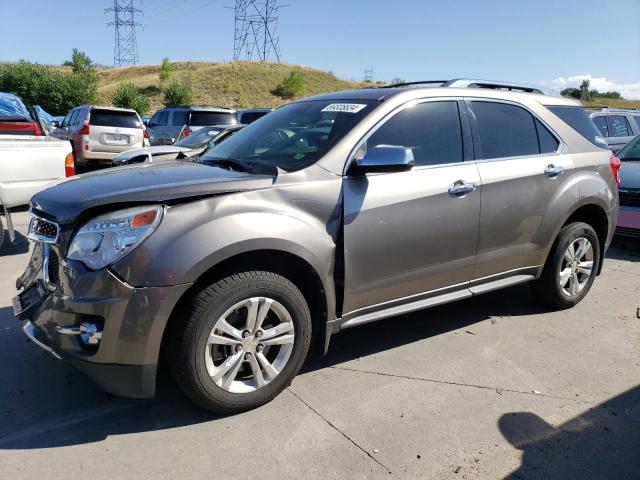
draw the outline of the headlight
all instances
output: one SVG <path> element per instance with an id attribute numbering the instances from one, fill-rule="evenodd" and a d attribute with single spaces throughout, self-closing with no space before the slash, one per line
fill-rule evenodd
<path id="1" fill-rule="evenodd" d="M 68 259 L 82 261 L 90 270 L 97 270 L 113 263 L 125 256 L 134 249 L 155 230 L 160 222 L 163 210 L 161 206 L 142 206 L 108 213 L 97 217 L 83 225 L 72 240 L 67 256 Z"/>

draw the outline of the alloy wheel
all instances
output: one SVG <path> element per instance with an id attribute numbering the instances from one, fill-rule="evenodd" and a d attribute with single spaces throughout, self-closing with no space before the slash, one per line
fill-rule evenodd
<path id="1" fill-rule="evenodd" d="M 558 282 L 561 289 L 564 294 L 569 297 L 575 297 L 584 289 L 592 275 L 594 263 L 594 257 L 593 246 L 587 238 L 581 237 L 572 241 L 567 248 L 563 256 L 558 276 Z"/>

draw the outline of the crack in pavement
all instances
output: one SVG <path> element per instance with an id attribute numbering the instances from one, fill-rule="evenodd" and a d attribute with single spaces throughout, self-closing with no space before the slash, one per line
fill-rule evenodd
<path id="1" fill-rule="evenodd" d="M 372 460 L 387 471 L 390 474 L 399 479 L 399 478 L 391 469 L 361 446 L 329 420 L 326 418 L 308 403 L 291 389 L 291 387 L 288 387 L 287 390 L 310 410 L 346 439 L 357 448 L 368 456 Z"/>
<path id="2" fill-rule="evenodd" d="M 512 389 L 482 385 L 472 384 L 419 377 L 415 377 L 406 375 L 393 374 L 355 369 L 347 367 L 331 366 L 328 368 L 331 368 L 346 371 L 383 376 L 434 383 L 457 386 L 498 391 L 499 390 L 505 392 L 529 395 L 539 397 L 543 397 L 561 400 L 565 400 L 575 402 L 581 404 L 591 404 L 592 402 L 585 400 L 567 397 L 558 396 L 541 393 L 536 393 L 529 391 L 523 391 Z"/>

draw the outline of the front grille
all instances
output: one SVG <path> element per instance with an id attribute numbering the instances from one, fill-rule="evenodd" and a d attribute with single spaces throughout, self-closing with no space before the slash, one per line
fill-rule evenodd
<path id="1" fill-rule="evenodd" d="M 59 280 L 59 259 L 57 254 L 51 249 L 49 249 L 49 254 L 47 267 L 48 273 L 48 279 L 51 284 L 57 285 Z"/>
<path id="2" fill-rule="evenodd" d="M 54 222 L 36 216 L 32 216 L 29 228 L 28 238 L 38 241 L 49 243 L 55 243 L 58 237 L 59 229 L 58 225 Z"/>
<path id="3" fill-rule="evenodd" d="M 619 189 L 619 196 L 620 206 L 631 207 L 636 207 L 640 208 L 640 189 Z"/>

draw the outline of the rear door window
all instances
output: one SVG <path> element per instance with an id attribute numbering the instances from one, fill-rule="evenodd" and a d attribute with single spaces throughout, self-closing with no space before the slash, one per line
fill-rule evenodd
<path id="1" fill-rule="evenodd" d="M 610 137 L 622 137 L 631 136 L 631 130 L 627 120 L 624 116 L 620 115 L 608 115 L 607 118 L 607 122 L 609 127 Z"/>
<path id="2" fill-rule="evenodd" d="M 458 104 L 454 101 L 437 101 L 421 103 L 404 109 L 397 113 L 372 134 L 367 141 L 367 148 L 383 145 L 403 146 L 412 149 L 416 166 L 434 165 L 459 162 L 463 162 L 463 149 L 462 132 Z"/>
<path id="3" fill-rule="evenodd" d="M 122 128 L 139 128 L 140 124 L 137 116 L 134 112 L 118 111 L 112 110 L 92 109 L 90 117 L 90 125 L 101 126 L 106 126 Z"/>
<path id="4" fill-rule="evenodd" d="M 174 110 L 172 116 L 171 126 L 177 126 L 181 127 L 187 125 L 188 121 L 188 111 Z"/>
<path id="5" fill-rule="evenodd" d="M 233 113 L 216 112 L 196 111 L 191 112 L 190 126 L 206 126 L 217 125 L 232 124 L 234 125 L 238 123 L 236 115 Z"/>
<path id="6" fill-rule="evenodd" d="M 513 105 L 503 103 L 480 101 L 471 101 L 471 107 L 476 119 L 482 154 L 482 159 L 488 159 L 535 155 L 540 154 L 540 149 L 536 127 L 533 115 L 523 108 Z"/>
<path id="7" fill-rule="evenodd" d="M 603 137 L 609 137 L 609 132 L 608 127 L 605 116 L 594 116 L 596 117 L 592 117 L 594 123 L 600 132 Z"/>
<path id="8" fill-rule="evenodd" d="M 161 114 L 163 112 L 156 112 L 151 118 L 148 123 L 148 124 L 150 127 L 157 126 L 159 125 Z"/>
<path id="9" fill-rule="evenodd" d="M 161 126 L 167 126 L 168 124 L 169 111 L 165 111 L 161 112 L 158 122 L 158 125 Z"/>
<path id="10" fill-rule="evenodd" d="M 547 108 L 586 139 L 595 145 L 601 148 L 608 149 L 607 143 L 602 136 L 600 132 L 592 120 L 582 107 L 578 106 L 548 106 Z"/>

